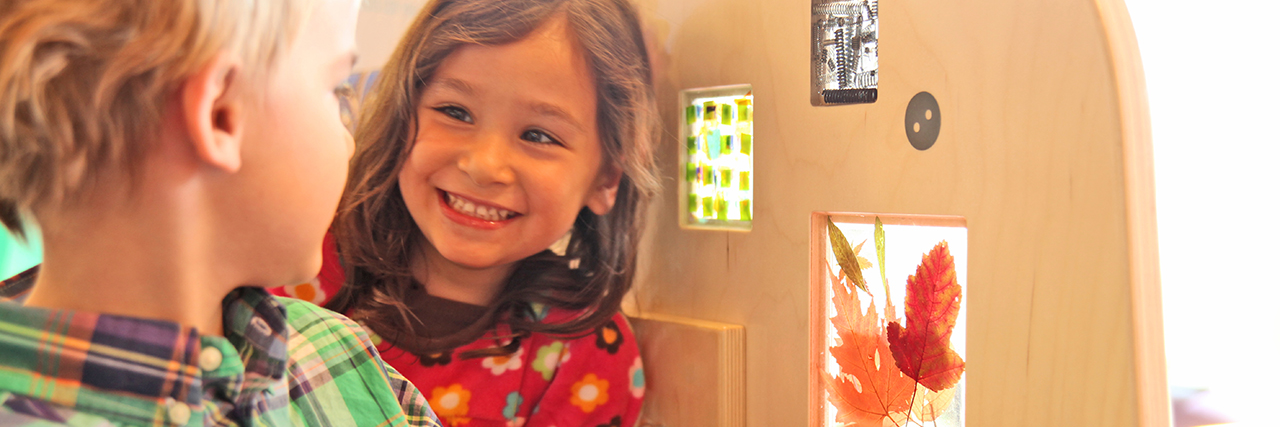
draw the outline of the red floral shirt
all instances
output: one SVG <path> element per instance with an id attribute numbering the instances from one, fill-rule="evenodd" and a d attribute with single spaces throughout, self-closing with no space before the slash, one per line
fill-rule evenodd
<path id="1" fill-rule="evenodd" d="M 437 416 L 448 426 L 500 427 L 630 427 L 636 425 L 645 389 L 643 367 L 631 328 L 620 312 L 592 334 L 572 340 L 555 339 L 539 333 L 522 340 L 517 351 L 509 357 L 500 356 L 462 359 L 457 354 L 470 350 L 491 347 L 498 343 L 493 332 L 452 352 L 420 358 L 369 332 L 383 358 L 423 392 Z M 335 294 L 344 277 L 330 236 L 325 241 L 325 262 L 319 277 L 309 283 L 272 289 L 272 293 L 306 300 L 321 305 Z M 542 314 L 554 318 L 566 315 L 558 309 Z"/>

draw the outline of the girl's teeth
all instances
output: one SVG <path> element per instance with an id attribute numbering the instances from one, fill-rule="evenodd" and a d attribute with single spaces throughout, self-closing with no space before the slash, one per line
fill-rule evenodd
<path id="1" fill-rule="evenodd" d="M 455 210 L 471 216 L 490 221 L 498 221 L 507 219 L 514 215 L 511 211 L 490 207 L 478 206 L 471 202 L 446 192 L 447 201 L 450 206 Z"/>

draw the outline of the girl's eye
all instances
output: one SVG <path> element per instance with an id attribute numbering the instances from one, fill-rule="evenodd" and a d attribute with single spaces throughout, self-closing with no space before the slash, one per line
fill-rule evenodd
<path id="1" fill-rule="evenodd" d="M 521 139 L 538 144 L 551 144 L 564 146 L 563 144 L 545 132 L 536 129 L 525 130 L 521 135 Z"/>
<path id="2" fill-rule="evenodd" d="M 456 120 L 468 123 L 473 123 L 473 120 L 469 112 L 459 107 L 449 105 L 435 108 L 435 110 L 440 112 Z"/>

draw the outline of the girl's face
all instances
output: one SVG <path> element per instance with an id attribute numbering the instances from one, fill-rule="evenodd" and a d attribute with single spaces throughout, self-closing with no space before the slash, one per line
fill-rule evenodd
<path id="1" fill-rule="evenodd" d="M 459 48 L 444 60 L 424 92 L 417 110 L 417 130 L 409 156 L 399 175 L 400 193 L 419 229 L 446 261 L 470 269 L 502 268 L 547 248 L 570 229 L 579 211 L 585 206 L 600 215 L 611 209 L 618 184 L 618 172 L 602 172 L 602 154 L 597 127 L 597 104 L 593 78 L 578 45 L 562 18 L 552 19 L 519 41 L 499 46 L 467 45 Z"/>

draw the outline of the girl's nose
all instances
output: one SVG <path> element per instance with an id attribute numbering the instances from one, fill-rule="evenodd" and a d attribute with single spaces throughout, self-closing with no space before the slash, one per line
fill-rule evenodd
<path id="1" fill-rule="evenodd" d="M 496 135 L 485 135 L 466 147 L 458 160 L 458 166 L 477 186 L 485 186 L 493 184 L 510 185 L 514 180 L 514 172 L 509 161 L 510 151 L 508 144 L 504 139 Z"/>

